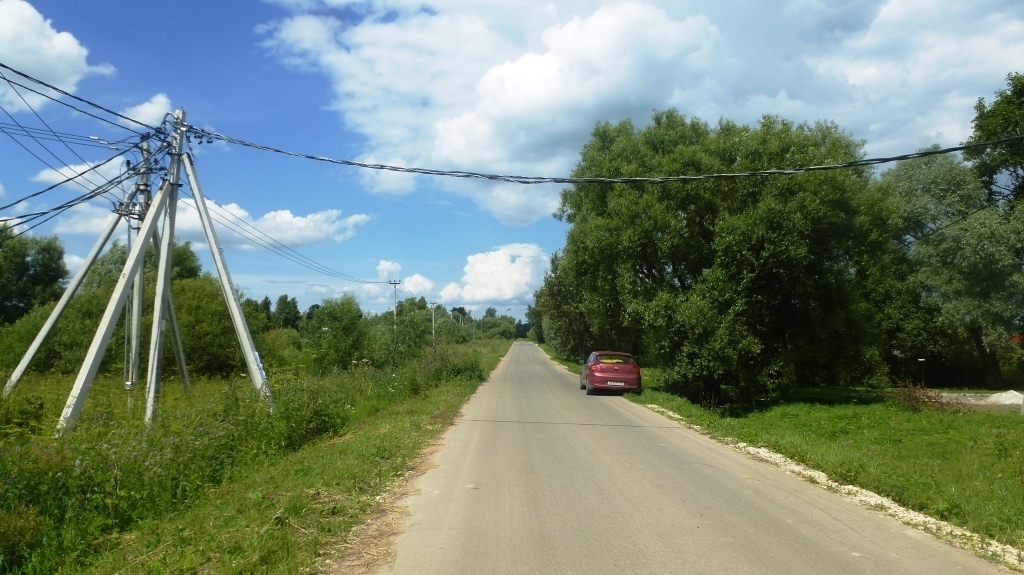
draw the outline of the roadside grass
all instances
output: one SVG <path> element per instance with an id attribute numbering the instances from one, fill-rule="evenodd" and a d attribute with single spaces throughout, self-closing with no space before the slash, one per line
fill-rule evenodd
<path id="1" fill-rule="evenodd" d="M 739 441 L 758 447 L 764 447 L 824 473 L 835 481 L 861 487 L 892 499 L 903 506 L 972 531 L 977 535 L 1019 548 L 1024 547 L 1024 417 L 1013 412 L 909 410 L 893 402 L 827 405 L 797 402 L 778 405 L 735 418 L 697 406 L 680 397 L 649 387 L 641 398 L 629 398 L 638 403 L 658 405 L 677 414 L 713 437 Z"/>
<path id="2" fill-rule="evenodd" d="M 195 381 L 190 395 L 170 385 L 160 399 L 160 420 L 148 431 L 142 424 L 138 397 L 130 408 L 122 386 L 104 380 L 95 385 L 74 435 L 55 440 L 49 437 L 67 393 L 67 378 L 25 381 L 0 410 L 0 573 L 177 573 L 292 573 L 312 567 L 324 542 L 341 539 L 379 505 L 377 498 L 410 464 L 420 450 L 444 428 L 509 348 L 509 341 L 477 341 L 464 346 L 425 351 L 422 357 L 392 372 L 358 369 L 316 379 L 285 373 L 271 379 L 277 410 L 271 416 L 247 382 Z"/>
<path id="3" fill-rule="evenodd" d="M 662 373 L 658 368 L 642 368 L 645 390 L 642 396 L 627 395 L 630 401 L 656 405 L 673 412 L 713 437 L 766 448 L 825 473 L 835 481 L 861 487 L 892 499 L 903 506 L 969 530 L 985 538 L 1020 548 L 1024 547 L 1024 416 L 1017 412 L 909 409 L 877 391 L 861 390 L 799 390 L 783 402 L 754 409 L 707 409 L 663 390 Z M 561 361 L 572 372 L 576 366 Z M 544 348 L 554 358 L 551 348 Z"/>

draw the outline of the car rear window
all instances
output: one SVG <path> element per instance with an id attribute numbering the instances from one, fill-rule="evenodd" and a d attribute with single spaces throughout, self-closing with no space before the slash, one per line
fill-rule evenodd
<path id="1" fill-rule="evenodd" d="M 634 358 L 629 356 L 613 355 L 598 355 L 597 359 L 599 363 L 610 364 L 630 364 L 634 363 Z"/>

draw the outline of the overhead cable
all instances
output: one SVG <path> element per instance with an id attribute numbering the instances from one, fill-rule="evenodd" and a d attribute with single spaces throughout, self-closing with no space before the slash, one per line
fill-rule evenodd
<path id="1" fill-rule="evenodd" d="M 63 180 L 52 185 L 40 191 L 30 194 L 3 206 L 0 206 L 0 210 L 7 209 L 48 192 L 60 186 L 73 181 L 87 174 L 96 170 L 101 167 L 122 156 L 125 152 L 120 152 L 104 161 L 92 166 L 87 169 L 68 177 Z M 138 145 L 130 147 L 129 150 L 138 146 Z"/>
<path id="2" fill-rule="evenodd" d="M 129 122 L 147 129 L 152 132 L 157 132 L 159 129 L 114 111 L 88 100 L 81 98 L 18 70 L 0 62 L 0 68 L 10 71 L 30 81 L 43 86 L 60 94 Z M 54 101 L 60 101 L 51 96 L 32 90 L 36 93 Z M 133 131 L 129 127 L 114 123 L 114 125 Z M 135 132 L 140 135 L 141 133 Z"/>
<path id="3" fill-rule="evenodd" d="M 215 203 L 208 203 L 212 218 L 218 222 L 228 227 L 241 237 L 257 246 L 268 250 L 283 258 L 313 271 L 338 279 L 355 283 L 373 284 L 387 282 L 362 279 L 333 269 L 304 255 Z M 183 188 L 186 194 L 195 201 L 194 196 Z M 196 209 L 194 204 L 187 204 L 191 209 Z"/>
<path id="4" fill-rule="evenodd" d="M 193 126 L 188 126 L 188 132 L 207 140 L 219 140 L 224 142 L 289 156 L 335 164 L 384 171 L 457 178 L 480 179 L 528 185 L 556 183 L 562 184 L 623 183 L 662 183 L 786 175 L 793 175 L 812 172 L 863 167 L 950 153 L 1024 140 L 1024 134 L 993 141 L 918 152 L 889 157 L 864 159 L 836 164 L 732 173 L 651 177 L 631 177 L 611 178 L 589 177 L 575 178 L 502 175 L 463 171 L 444 170 L 366 163 L 288 151 L 235 138 Z"/>

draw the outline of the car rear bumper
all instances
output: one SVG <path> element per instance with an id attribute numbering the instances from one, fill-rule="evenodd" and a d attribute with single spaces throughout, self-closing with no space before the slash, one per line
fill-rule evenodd
<path id="1" fill-rule="evenodd" d="M 627 378 L 605 377 L 598 378 L 593 377 L 588 380 L 591 388 L 603 390 L 619 390 L 632 391 L 638 389 L 641 385 L 641 381 L 637 378 Z"/>

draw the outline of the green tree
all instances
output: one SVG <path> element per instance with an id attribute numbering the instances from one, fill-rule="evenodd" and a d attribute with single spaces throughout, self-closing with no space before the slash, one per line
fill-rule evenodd
<path id="1" fill-rule="evenodd" d="M 527 336 L 531 340 L 542 345 L 545 341 L 542 324 L 543 322 L 543 314 L 539 307 L 532 305 L 528 305 L 526 312 L 527 325 L 529 326 Z"/>
<path id="2" fill-rule="evenodd" d="M 497 317 L 497 310 L 493 307 L 488 307 L 485 311 L 483 317 L 486 318 L 493 318 Z"/>
<path id="3" fill-rule="evenodd" d="M 557 216 L 570 225 L 564 250 L 556 256 L 535 301 L 542 312 L 544 336 L 564 355 L 584 353 L 595 347 L 613 347 L 638 353 L 668 365 L 678 387 L 690 395 L 718 399 L 722 384 L 745 397 L 756 397 L 798 385 L 839 385 L 878 381 L 884 370 L 875 337 L 854 281 L 854 248 L 858 243 L 854 198 L 865 190 L 870 178 L 865 170 L 845 170 L 779 177 L 722 179 L 664 184 L 632 183 L 585 183 L 565 189 Z M 836 163 L 861 157 L 861 145 L 831 123 L 797 124 L 766 115 L 756 126 L 741 126 L 723 119 L 714 127 L 671 110 L 655 113 L 649 126 L 639 131 L 629 122 L 597 125 L 573 177 L 621 177 L 744 172 L 789 166 Z"/>
<path id="4" fill-rule="evenodd" d="M 325 299 L 310 320 L 303 325 L 302 338 L 302 349 L 311 356 L 311 365 L 317 369 L 328 371 L 347 369 L 354 362 L 364 358 L 363 348 L 366 335 L 366 329 L 358 302 L 352 294 L 346 294 L 339 298 Z"/>
<path id="5" fill-rule="evenodd" d="M 990 105 L 980 98 L 975 107 L 976 116 L 973 121 L 973 134 L 966 144 L 978 144 L 1013 137 L 1019 137 L 1014 141 L 969 149 L 964 152 L 965 158 L 972 162 L 975 169 L 981 177 L 991 197 L 1001 197 L 1005 195 L 1018 199 L 1024 196 L 1024 139 L 1019 138 L 1024 135 L 1024 74 L 1012 73 L 1007 76 L 1007 89 L 996 92 L 996 97 Z"/>
<path id="6" fill-rule="evenodd" d="M 68 271 L 63 261 L 64 251 L 61 242 L 55 237 L 38 238 L 24 235 L 16 236 L 14 230 L 6 224 L 0 224 L 0 324 L 11 323 L 28 313 L 33 307 L 59 299 Z"/>
<path id="7" fill-rule="evenodd" d="M 245 365 L 239 342 L 218 280 L 209 274 L 204 274 L 198 277 L 177 280 L 172 283 L 172 291 L 187 366 L 191 374 L 225 376 L 244 371 Z M 167 347 L 164 358 L 173 358 L 171 348 Z M 165 370 L 173 366 L 172 362 L 165 365 Z"/>
<path id="8" fill-rule="evenodd" d="M 297 329 L 302 318 L 302 314 L 299 309 L 296 297 L 289 298 L 287 294 L 283 294 L 277 299 L 272 317 L 272 325 L 278 328 L 282 328 Z"/>
<path id="9" fill-rule="evenodd" d="M 1024 216 L 1009 203 L 992 203 L 984 187 L 970 167 L 953 156 L 934 156 L 904 162 L 883 175 L 879 184 L 903 200 L 912 219 L 911 232 L 916 239 L 909 252 L 916 269 L 913 279 L 920 287 L 924 302 L 934 304 L 943 327 L 962 333 L 974 348 L 988 385 L 996 388 L 1001 381 L 999 355 L 1009 349 L 1024 300 Z"/>

